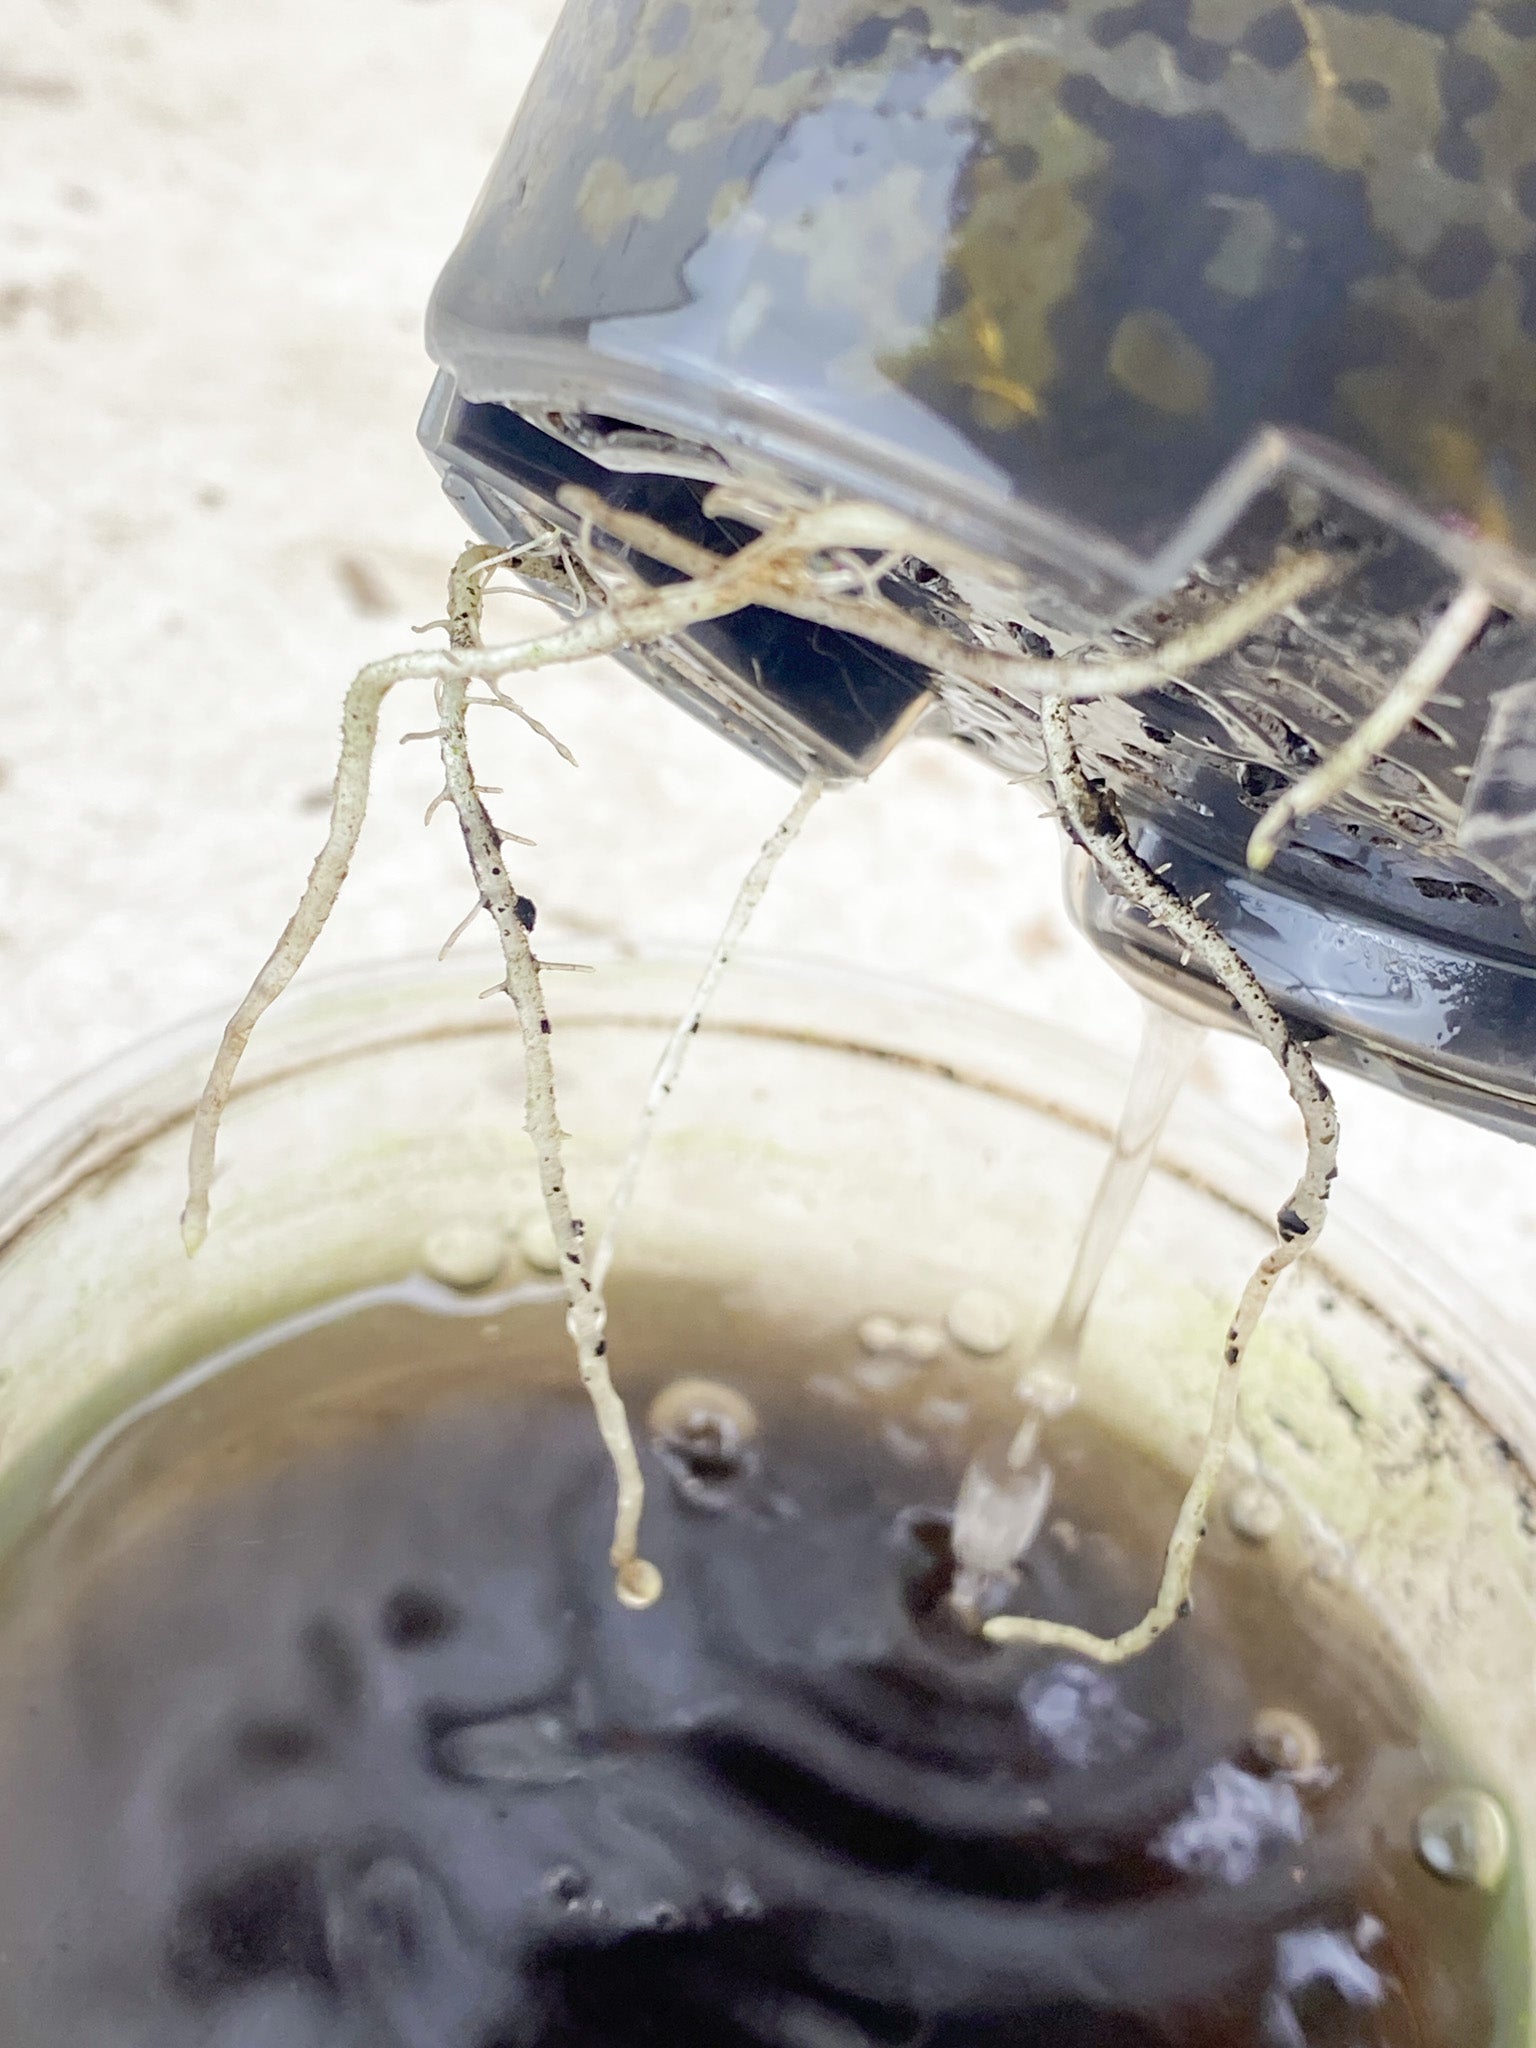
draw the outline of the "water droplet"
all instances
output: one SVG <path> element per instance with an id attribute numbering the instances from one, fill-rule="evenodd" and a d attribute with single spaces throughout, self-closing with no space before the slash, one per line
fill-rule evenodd
<path id="1" fill-rule="evenodd" d="M 459 1292 L 473 1292 L 489 1286 L 501 1272 L 505 1259 L 505 1241 L 500 1228 L 482 1221 L 462 1219 L 443 1222 L 428 1233 L 423 1246 L 423 1266 L 430 1277 Z"/>
<path id="2" fill-rule="evenodd" d="M 1002 1352 L 1012 1340 L 1016 1325 L 1014 1311 L 1005 1297 L 993 1289 L 973 1288 L 961 1292 L 950 1303 L 945 1315 L 945 1324 L 953 1341 L 961 1348 L 976 1355 L 989 1356 Z"/>
<path id="3" fill-rule="evenodd" d="M 1268 1768 L 1291 1775 L 1304 1775 L 1317 1769 L 1322 1762 L 1323 1746 L 1317 1729 L 1301 1715 L 1287 1708 L 1267 1707 L 1257 1713 L 1250 1729 L 1249 1742 L 1255 1757 Z"/>
<path id="4" fill-rule="evenodd" d="M 1230 1496 L 1227 1509 L 1228 1522 L 1234 1533 L 1248 1543 L 1267 1544 L 1279 1533 L 1284 1521 L 1284 1504 L 1275 1490 L 1260 1480 L 1251 1479 L 1241 1483 Z"/>
<path id="5" fill-rule="evenodd" d="M 859 1325 L 857 1334 L 860 1345 L 866 1352 L 877 1355 L 898 1349 L 901 1336 L 901 1327 L 894 1317 L 883 1314 L 868 1315 Z"/>
<path id="6" fill-rule="evenodd" d="M 1508 1867 L 1510 1852 L 1510 1827 L 1502 1806 L 1488 1792 L 1475 1788 L 1458 1788 L 1445 1793 L 1421 1811 L 1415 1823 L 1414 1838 L 1418 1856 L 1429 1869 L 1446 1881 L 1490 1891 L 1500 1886 Z"/>
<path id="7" fill-rule="evenodd" d="M 648 1560 L 637 1558 L 628 1561 L 617 1571 L 615 1579 L 615 1594 L 621 1605 L 635 1611 L 642 1611 L 654 1605 L 663 1592 L 663 1578 L 658 1568 Z"/>
<path id="8" fill-rule="evenodd" d="M 557 1273 L 561 1267 L 561 1259 L 547 1217 L 541 1212 L 535 1212 L 524 1219 L 516 1231 L 516 1244 L 519 1254 L 528 1265 L 538 1272 L 549 1274 Z"/>

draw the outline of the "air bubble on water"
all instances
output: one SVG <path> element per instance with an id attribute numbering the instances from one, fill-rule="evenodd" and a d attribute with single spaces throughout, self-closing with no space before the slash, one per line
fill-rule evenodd
<path id="1" fill-rule="evenodd" d="M 668 1385 L 652 1400 L 646 1423 L 655 1450 L 680 1497 L 691 1506 L 717 1513 L 730 1503 L 732 1483 L 756 1467 L 756 1441 L 760 1428 L 757 1412 L 748 1399 L 732 1386 L 700 1378 L 683 1378 Z M 630 1585 L 620 1588 L 620 1598 L 632 1606 L 647 1605 L 642 1582 L 631 1575 Z"/>
<path id="2" fill-rule="evenodd" d="M 1227 1517 L 1232 1531 L 1245 1541 L 1254 1544 L 1267 1544 L 1280 1532 L 1284 1521 L 1284 1505 L 1278 1493 L 1266 1483 L 1257 1479 L 1249 1479 L 1238 1485 L 1228 1500 Z"/>
<path id="3" fill-rule="evenodd" d="M 1260 1778 L 1223 1759 L 1201 1774 L 1194 1787 L 1191 1806 L 1152 1842 L 1153 1853 L 1186 1875 L 1220 1879 L 1233 1886 L 1249 1883 L 1272 1853 L 1283 1845 L 1299 1845 L 1307 1837 L 1306 1819 L 1295 1787 L 1285 1778 Z"/>
<path id="4" fill-rule="evenodd" d="M 525 1263 L 538 1272 L 548 1274 L 558 1273 L 561 1269 L 561 1257 L 549 1222 L 542 1210 L 529 1215 L 520 1223 L 515 1234 L 515 1240 L 518 1251 Z"/>
<path id="5" fill-rule="evenodd" d="M 435 1748 L 437 1762 L 449 1776 L 471 1783 L 502 1784 L 534 1789 L 570 1784 L 585 1776 L 590 1767 L 559 1715 L 537 1711 L 511 1714 L 454 1728 L 438 1738 Z"/>
<path id="6" fill-rule="evenodd" d="M 1068 1660 L 1035 1674 L 1020 1691 L 1020 1703 L 1031 1728 L 1057 1760 L 1076 1770 L 1107 1764 L 1131 1754 L 1145 1740 L 1150 1724 L 1122 1701 L 1115 1680 L 1104 1670 L 1078 1660 Z"/>
<path id="7" fill-rule="evenodd" d="M 422 1247 L 423 1268 L 431 1278 L 459 1292 L 474 1292 L 489 1286 L 501 1273 L 507 1252 L 502 1231 L 494 1225 L 474 1218 L 445 1221 L 428 1232 Z"/>
<path id="8" fill-rule="evenodd" d="M 861 1349 L 873 1355 L 888 1353 L 898 1348 L 901 1335 L 901 1325 L 894 1317 L 879 1313 L 866 1316 L 858 1326 L 857 1336 Z"/>
<path id="9" fill-rule="evenodd" d="M 945 1325 L 951 1338 L 962 1349 L 978 1356 L 996 1355 L 1006 1349 L 1015 1334 L 1016 1316 L 1007 1298 L 994 1289 L 979 1287 L 964 1290 L 951 1301 L 945 1313 Z"/>
<path id="10" fill-rule="evenodd" d="M 1439 1877 L 1449 1882 L 1491 1891 L 1499 1887 L 1507 1871 L 1511 1848 L 1509 1823 L 1503 1807 L 1491 1794 L 1478 1788 L 1459 1788 L 1446 1792 L 1423 1809 L 1415 1820 L 1414 1843 L 1421 1861 Z"/>
<path id="11" fill-rule="evenodd" d="M 1318 1770 L 1323 1758 L 1323 1745 L 1316 1728 L 1300 1714 L 1286 1708 L 1266 1707 L 1257 1712 L 1250 1730 L 1249 1742 L 1256 1758 L 1268 1768 L 1296 1777 L 1309 1776 Z"/>
<path id="12" fill-rule="evenodd" d="M 647 1412 L 647 1429 L 657 1439 L 710 1463 L 735 1463 L 759 1433 L 758 1413 L 746 1396 L 727 1384 L 701 1378 L 683 1378 L 669 1384 L 658 1393 Z"/>

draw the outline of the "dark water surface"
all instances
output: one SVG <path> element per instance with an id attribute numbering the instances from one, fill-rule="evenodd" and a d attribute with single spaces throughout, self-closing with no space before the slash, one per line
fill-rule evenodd
<path id="1" fill-rule="evenodd" d="M 1498 1901 L 1431 1877 L 1412 1852 L 1414 1814 L 1464 1774 L 1366 1629 L 1322 1635 L 1295 1568 L 1214 1528 L 1195 1620 L 1119 1672 L 1044 1653 L 986 1649 L 949 1618 L 946 1513 L 981 1419 L 960 1366 L 863 1360 L 854 1341 L 812 1344 L 701 1299 L 629 1293 L 614 1306 L 636 1416 L 669 1381 L 699 1375 L 749 1395 L 756 1412 L 650 1441 L 647 1549 L 667 1575 L 663 1602 L 639 1615 L 614 1604 L 605 1558 L 612 1490 L 552 1306 L 467 1316 L 376 1306 L 270 1348 L 118 1434 L 14 1559 L 0 1594 L 0 2043 L 16 2048 L 804 2048 L 1485 2048 L 1503 2027 Z M 1019 1590 L 1033 1610 L 1112 1629 L 1140 1613 L 1177 1495 L 1166 1474 L 1073 1416 L 1049 1426 L 1057 1501 Z M 1278 1707 L 1313 1729 L 1321 1762 L 1276 1742 L 1255 1719 Z"/>

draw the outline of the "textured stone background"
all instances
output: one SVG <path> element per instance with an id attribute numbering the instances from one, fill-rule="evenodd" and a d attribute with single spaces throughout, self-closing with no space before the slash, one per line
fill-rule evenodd
<path id="1" fill-rule="evenodd" d="M 425 298 L 484 174 L 555 10 L 542 0 L 6 0 L 0 37 L 0 1117 L 185 1011 L 232 1000 L 288 912 L 322 829 L 340 694 L 350 670 L 441 610 L 441 574 L 462 537 L 412 439 L 428 376 L 418 334 Z M 1054 830 L 1015 792 L 956 752 L 914 744 L 865 787 L 822 807 L 762 914 L 758 943 L 924 979 L 1053 1017 L 1121 1050 L 1133 1042 L 1137 1005 L 1069 930 L 1060 911 Z M 535 681 L 525 695 L 579 754 L 577 775 L 510 726 L 485 731 L 504 822 L 539 839 L 518 873 L 556 958 L 707 940 L 787 792 L 616 671 L 596 666 Z M 1536 1153 L 1346 1087 L 1345 1179 L 1394 1217 L 1430 1229 L 1465 1275 L 1524 1331 L 1536 1329 Z M 470 899 L 452 820 L 419 825 L 437 780 L 427 748 L 396 747 L 395 734 L 430 720 L 403 698 L 391 709 L 375 807 L 347 897 L 314 966 L 434 950 Z M 1204 1056 L 1196 1078 L 1250 1124 L 1289 1127 L 1280 1081 L 1252 1049 L 1224 1040 Z"/>

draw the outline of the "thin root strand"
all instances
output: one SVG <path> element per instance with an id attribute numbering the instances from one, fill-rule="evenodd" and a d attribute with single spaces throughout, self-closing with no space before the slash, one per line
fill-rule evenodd
<path id="1" fill-rule="evenodd" d="M 712 997 L 784 853 L 794 843 L 825 785 L 822 775 L 813 772 L 802 785 L 791 808 L 762 847 L 740 887 L 688 1005 L 670 1035 L 656 1064 L 642 1110 L 614 1188 L 594 1260 L 592 1276 L 595 1288 L 601 1292 L 611 1268 L 617 1236 L 632 1199 L 661 1108 L 675 1086 L 686 1057 Z"/>
<path id="2" fill-rule="evenodd" d="M 1419 715 L 1485 624 L 1493 607 L 1489 592 L 1470 582 L 1461 589 L 1391 689 L 1330 756 L 1277 797 L 1250 835 L 1247 853 L 1249 867 L 1261 871 L 1270 865 L 1290 825 L 1334 800 L 1379 755 L 1386 752 L 1412 720 Z"/>
<path id="3" fill-rule="evenodd" d="M 1301 1178 L 1278 1215 L 1278 1243 L 1265 1254 L 1247 1282 L 1227 1331 L 1214 1403 L 1201 1456 L 1175 1521 L 1155 1601 L 1139 1622 L 1116 1637 L 1100 1637 L 1078 1627 L 1028 1617 L 998 1616 L 985 1622 L 983 1632 L 993 1643 L 1054 1646 L 1106 1664 L 1122 1662 L 1146 1649 L 1189 1609 L 1194 1567 L 1210 1508 L 1236 1426 L 1241 1368 L 1252 1334 L 1277 1278 L 1316 1240 L 1325 1220 L 1328 1190 L 1336 1169 L 1339 1124 L 1331 1093 L 1236 949 L 1133 852 L 1118 810 L 1084 772 L 1073 738 L 1068 704 L 1058 698 L 1045 699 L 1042 724 L 1052 785 L 1065 825 L 1096 863 L 1103 878 L 1147 912 L 1195 957 L 1234 1001 L 1255 1033 L 1280 1066 L 1305 1127 L 1307 1152 Z"/>
<path id="4" fill-rule="evenodd" d="M 607 1359 L 602 1298 L 593 1283 L 583 1224 L 573 1213 L 564 1166 L 550 1046 L 550 1020 L 518 893 L 502 861 L 500 836 L 483 805 L 469 761 L 465 725 L 468 678 L 460 674 L 440 686 L 445 730 L 441 748 L 445 780 L 456 808 L 474 876 L 496 928 L 506 968 L 503 990 L 513 1001 L 522 1039 L 525 1081 L 525 1125 L 534 1147 L 544 1204 L 556 1242 L 567 1305 L 567 1326 L 576 1349 L 579 1370 L 616 1475 L 617 1497 L 610 1557 L 621 1602 L 632 1607 L 649 1606 L 662 1592 L 661 1574 L 637 1550 L 645 1486 L 625 1407 L 613 1383 Z M 456 650 L 478 653 L 484 554 L 472 547 L 462 555 L 450 581 L 451 633 Z"/>
<path id="5" fill-rule="evenodd" d="M 440 962 L 444 961 L 454 946 L 469 928 L 474 921 L 486 908 L 484 899 L 477 899 L 473 906 L 453 929 L 440 947 L 437 957 Z"/>

